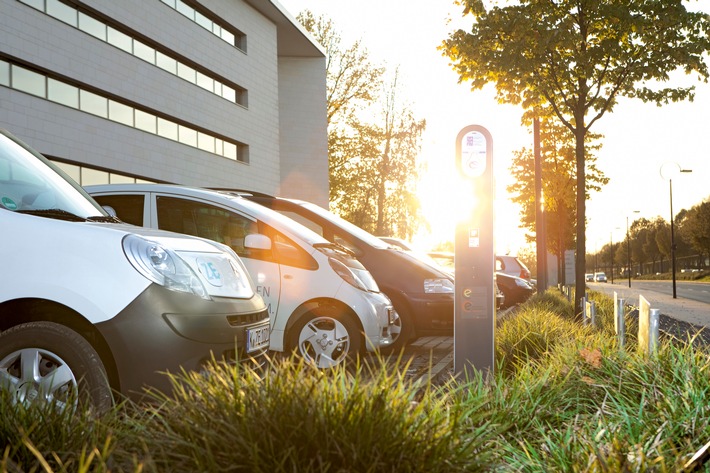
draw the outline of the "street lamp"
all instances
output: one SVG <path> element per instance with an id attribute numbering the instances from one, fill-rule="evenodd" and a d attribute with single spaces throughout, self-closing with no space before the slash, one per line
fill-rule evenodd
<path id="1" fill-rule="evenodd" d="M 676 259 L 675 252 L 676 248 L 674 234 L 674 223 L 672 197 L 672 178 L 679 173 L 691 173 L 692 169 L 682 169 L 679 164 L 673 162 L 663 163 L 660 169 L 661 178 L 668 179 L 669 183 L 670 209 L 671 246 L 672 278 L 672 297 L 677 299 L 676 284 Z"/>
<path id="2" fill-rule="evenodd" d="M 629 224 L 629 218 L 627 214 L 626 219 L 626 228 L 627 250 L 627 261 L 628 283 L 628 287 L 631 288 L 631 252 L 630 247 Z M 640 211 L 634 209 L 633 213 L 639 213 Z"/>

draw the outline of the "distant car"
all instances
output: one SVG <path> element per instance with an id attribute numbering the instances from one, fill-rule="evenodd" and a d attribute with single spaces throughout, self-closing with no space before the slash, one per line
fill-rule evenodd
<path id="1" fill-rule="evenodd" d="M 508 308 L 526 301 L 536 292 L 536 288 L 528 280 L 500 272 L 496 272 L 496 284 L 500 291 L 502 291 L 504 298 L 501 308 Z"/>
<path id="2" fill-rule="evenodd" d="M 585 277 L 586 282 L 593 282 L 594 280 L 594 274 L 592 273 L 587 273 L 586 272 Z"/>
<path id="3" fill-rule="evenodd" d="M 607 278 L 604 272 L 598 272 L 594 274 L 594 281 L 597 282 L 607 282 Z"/>
<path id="4" fill-rule="evenodd" d="M 531 280 L 531 273 L 524 263 L 521 262 L 517 257 L 509 255 L 496 255 L 496 273 L 503 273 L 524 279 L 530 282 Z"/>

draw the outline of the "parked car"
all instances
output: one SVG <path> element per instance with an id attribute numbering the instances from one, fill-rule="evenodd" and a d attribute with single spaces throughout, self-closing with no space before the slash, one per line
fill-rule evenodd
<path id="1" fill-rule="evenodd" d="M 597 282 L 607 282 L 607 278 L 604 272 L 596 272 L 594 275 L 594 281 Z"/>
<path id="2" fill-rule="evenodd" d="M 39 398 L 61 404 L 73 399 L 85 399 L 98 410 L 110 408 L 114 392 L 139 399 L 145 386 L 168 391 L 171 385 L 164 371 L 200 370 L 210 358 L 261 362 L 269 345 L 269 319 L 264 300 L 258 294 L 240 259 L 229 249 L 206 240 L 124 224 L 109 215 L 77 185 L 48 160 L 5 131 L 0 131 L 0 314 L 0 388 L 8 389 L 20 403 Z"/>
<path id="3" fill-rule="evenodd" d="M 300 224 L 274 211 L 234 194 L 174 185 L 152 184 L 118 184 L 86 187 L 87 191 L 102 205 L 112 208 L 119 218 L 129 223 L 203 237 L 228 245 L 238 254 L 256 283 L 258 292 L 266 301 L 271 317 L 271 349 L 280 352 L 297 350 L 303 356 L 324 368 L 339 364 L 349 356 L 364 350 L 372 351 L 392 345 L 391 329 L 397 317 L 390 301 L 379 289 L 371 274 L 344 248 L 332 243 Z"/>
<path id="4" fill-rule="evenodd" d="M 407 252 L 395 248 L 371 234 L 315 204 L 293 199 L 289 199 L 248 192 L 233 191 L 255 202 L 273 209 L 303 224 L 328 240 L 348 248 L 370 272 L 383 292 L 390 298 L 399 317 L 393 345 L 393 349 L 399 349 L 416 337 L 427 335 L 451 335 L 453 331 L 453 312 L 454 290 L 453 277 L 439 268 L 427 264 Z"/>
<path id="5" fill-rule="evenodd" d="M 585 276 L 585 281 L 588 282 L 593 282 L 594 280 L 594 274 L 592 273 L 586 273 Z"/>
<path id="6" fill-rule="evenodd" d="M 502 292 L 505 297 L 501 308 L 508 308 L 524 302 L 536 293 L 536 289 L 528 280 L 500 272 L 496 272 L 496 285 Z"/>
<path id="7" fill-rule="evenodd" d="M 531 273 L 525 264 L 520 261 L 517 257 L 509 255 L 496 255 L 496 273 L 503 273 L 524 279 L 530 282 L 531 280 Z"/>
<path id="8" fill-rule="evenodd" d="M 440 270 L 454 278 L 455 267 L 454 266 L 454 254 L 447 252 L 433 252 L 425 253 L 414 250 L 407 250 L 403 248 L 413 248 L 408 243 L 400 240 L 402 243 L 394 246 L 402 248 L 402 251 L 408 251 L 414 256 L 418 258 L 427 264 L 432 265 L 439 268 Z M 495 289 L 496 297 L 496 308 L 502 308 L 504 304 L 504 294 L 496 285 Z M 390 239 L 379 237 L 387 242 L 391 240 L 399 240 L 397 239 Z"/>

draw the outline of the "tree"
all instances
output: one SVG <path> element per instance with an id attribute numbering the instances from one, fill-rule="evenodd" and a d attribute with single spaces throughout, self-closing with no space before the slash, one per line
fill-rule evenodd
<path id="1" fill-rule="evenodd" d="M 419 204 L 416 194 L 416 182 L 418 178 L 418 168 L 417 159 L 420 151 L 421 135 L 425 127 L 425 121 L 416 119 L 410 109 L 398 101 L 397 73 L 393 80 L 383 93 L 385 98 L 381 108 L 369 124 L 354 119 L 349 122 L 353 132 L 347 140 L 349 150 L 348 154 L 354 158 L 349 159 L 341 176 L 342 186 L 330 199 L 340 211 L 341 216 L 375 235 L 393 235 L 408 239 L 416 232 L 418 223 L 421 219 Z"/>
<path id="2" fill-rule="evenodd" d="M 324 17 L 315 18 L 311 12 L 306 10 L 297 16 L 302 24 L 326 50 L 326 75 L 330 192 L 330 205 L 344 218 L 373 233 L 409 238 L 415 233 L 422 219 L 415 187 L 418 176 L 417 158 L 420 148 L 421 135 L 426 121 L 416 119 L 410 109 L 402 104 L 397 98 L 397 72 L 389 85 L 384 82 L 384 68 L 373 65 L 365 48 L 357 41 L 347 48 L 343 48 L 341 39 L 332 21 Z"/>
<path id="3" fill-rule="evenodd" d="M 563 275 L 564 251 L 572 247 L 576 228 L 575 193 L 576 171 L 574 149 L 574 136 L 553 115 L 540 122 L 540 151 L 542 163 L 542 179 L 545 219 L 545 241 L 547 249 L 558 257 L 558 273 Z M 514 196 L 510 199 L 521 206 L 521 227 L 526 228 L 533 234 L 536 230 L 535 186 L 535 164 L 532 150 L 524 149 L 514 153 L 514 158 L 510 170 L 515 182 L 506 188 Z M 589 133 L 587 149 L 587 193 L 598 190 L 609 181 L 595 165 L 596 157 L 592 154 L 602 146 L 594 144 L 601 136 Z M 535 237 L 531 234 L 526 234 L 527 241 L 533 241 Z"/>
<path id="4" fill-rule="evenodd" d="M 710 200 L 706 200 L 688 210 L 681 220 L 679 228 L 679 232 L 685 240 L 689 242 L 693 248 L 701 254 L 710 256 Z"/>
<path id="5" fill-rule="evenodd" d="M 708 81 L 708 69 L 703 56 L 710 48 L 710 20 L 707 14 L 688 12 L 680 0 L 559 0 L 555 1 L 523 0 L 511 6 L 485 8 L 483 0 L 461 0 L 464 15 L 471 15 L 474 21 L 471 31 L 456 30 L 443 42 L 442 50 L 452 61 L 461 81 L 470 81 L 472 89 L 480 89 L 490 82 L 495 83 L 498 101 L 522 105 L 527 111 L 542 106 L 550 107 L 558 118 L 575 136 L 577 226 L 576 231 L 576 277 L 575 310 L 581 314 L 580 302 L 585 292 L 585 209 L 586 185 L 584 144 L 590 128 L 607 112 L 611 112 L 621 96 L 637 98 L 659 104 L 693 98 L 693 87 L 656 87 L 668 80 L 670 73 L 679 69 Z"/>

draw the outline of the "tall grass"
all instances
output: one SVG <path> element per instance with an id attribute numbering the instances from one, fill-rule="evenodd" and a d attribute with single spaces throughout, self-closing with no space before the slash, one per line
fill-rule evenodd
<path id="1" fill-rule="evenodd" d="M 622 350 L 613 334 L 613 304 L 601 294 L 587 295 L 597 302 L 597 324 L 594 328 L 575 321 L 570 303 L 553 291 L 532 298 L 516 314 L 502 321 L 496 331 L 496 372 L 491 378 L 451 379 L 443 385 L 419 385 L 407 377 L 407 365 L 401 360 L 382 359 L 323 372 L 297 359 L 275 360 L 267 371 L 259 372 L 214 362 L 203 372 L 171 374 L 172 394 L 150 393 L 148 405 L 123 404 L 98 419 L 80 410 L 75 413 L 39 406 L 21 407 L 2 397 L 0 407 L 0 438 L 6 439 L 0 458 L 0 472 L 59 471 L 205 472 L 220 471 L 276 472 L 415 472 L 501 471 L 549 472 L 690 471 L 694 466 L 685 464 L 710 438 L 710 359 L 707 353 L 689 343 L 661 343 L 655 356 L 640 356 L 631 342 Z"/>

